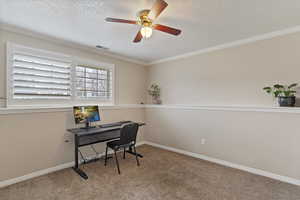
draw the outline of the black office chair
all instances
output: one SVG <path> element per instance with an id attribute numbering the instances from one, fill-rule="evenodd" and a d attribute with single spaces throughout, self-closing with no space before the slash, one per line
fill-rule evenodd
<path id="1" fill-rule="evenodd" d="M 136 151 L 136 146 L 135 148 L 136 142 L 136 138 L 139 126 L 137 123 L 132 123 L 122 126 L 122 127 L 120 131 L 120 139 L 118 140 L 111 141 L 107 143 L 105 157 L 105 165 L 106 167 L 107 159 L 108 147 L 111 148 L 114 152 L 116 162 L 118 170 L 119 175 L 120 173 L 120 169 L 118 160 L 117 155 L 117 151 L 120 151 L 118 150 L 122 149 L 124 150 L 123 157 L 125 160 L 125 156 L 126 148 L 133 148 L 136 158 L 137 163 L 138 167 L 140 165 Z"/>

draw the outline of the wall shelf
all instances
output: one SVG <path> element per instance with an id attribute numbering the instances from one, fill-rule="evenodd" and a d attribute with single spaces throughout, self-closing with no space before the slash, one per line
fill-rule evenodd
<path id="1" fill-rule="evenodd" d="M 198 110 L 221 111 L 244 112 L 258 112 L 279 113 L 285 113 L 300 114 L 300 107 L 278 107 L 256 106 L 230 106 L 196 105 L 185 105 L 171 104 L 167 105 L 137 104 L 122 104 L 118 105 L 98 105 L 104 110 L 127 109 L 145 108 L 148 109 L 169 109 L 192 110 Z M 34 113 L 57 112 L 71 112 L 73 107 L 68 106 L 56 105 L 58 106 L 44 107 L 43 106 L 37 107 L 20 107 L 4 108 L 0 108 L 0 115 L 11 114 Z"/>
<path id="2" fill-rule="evenodd" d="M 170 109 L 174 109 L 193 110 L 202 110 L 221 111 L 230 111 L 249 112 L 263 112 L 282 113 L 299 113 L 300 115 L 300 107 L 277 107 L 257 106 L 216 106 L 208 105 L 210 106 L 202 105 L 179 105 L 173 104 L 175 105 L 145 105 L 146 108 L 155 108 Z"/>

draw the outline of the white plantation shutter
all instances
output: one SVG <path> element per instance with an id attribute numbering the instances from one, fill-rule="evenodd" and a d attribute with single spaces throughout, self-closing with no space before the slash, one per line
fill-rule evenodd
<path id="1" fill-rule="evenodd" d="M 93 67 L 81 65 L 77 65 L 75 70 L 76 76 L 76 95 L 77 97 L 86 98 L 98 98 L 107 100 L 111 100 L 112 98 L 112 70 L 107 68 L 102 67 Z"/>
<path id="2" fill-rule="evenodd" d="M 61 105 L 65 106 L 74 105 L 85 103 L 92 104 L 114 104 L 114 95 L 113 91 L 114 85 L 114 64 L 102 63 L 95 61 L 78 59 L 69 55 L 37 49 L 11 43 L 7 42 L 7 106 L 17 106 L 15 107 L 30 106 L 43 107 Z"/>
<path id="3" fill-rule="evenodd" d="M 66 62 L 54 59 L 51 59 L 47 57 L 27 55 L 22 53 L 14 53 L 12 63 L 12 98 L 15 99 L 69 99 L 71 96 L 71 62 Z"/>

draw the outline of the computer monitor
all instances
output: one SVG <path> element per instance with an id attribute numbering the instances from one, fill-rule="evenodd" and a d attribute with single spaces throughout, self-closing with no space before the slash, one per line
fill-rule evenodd
<path id="1" fill-rule="evenodd" d="M 84 123 L 86 129 L 91 128 L 90 123 L 93 122 L 100 121 L 100 119 L 99 110 L 97 104 L 95 107 L 95 105 L 93 106 L 74 106 L 73 109 L 74 117 L 76 125 L 77 124 L 82 124 Z"/>

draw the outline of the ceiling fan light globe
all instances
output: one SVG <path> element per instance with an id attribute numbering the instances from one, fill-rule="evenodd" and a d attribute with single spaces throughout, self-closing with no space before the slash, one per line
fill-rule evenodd
<path id="1" fill-rule="evenodd" d="M 148 27 L 142 27 L 141 29 L 141 33 L 143 37 L 143 38 L 147 38 L 151 37 L 152 33 L 152 28 Z"/>

